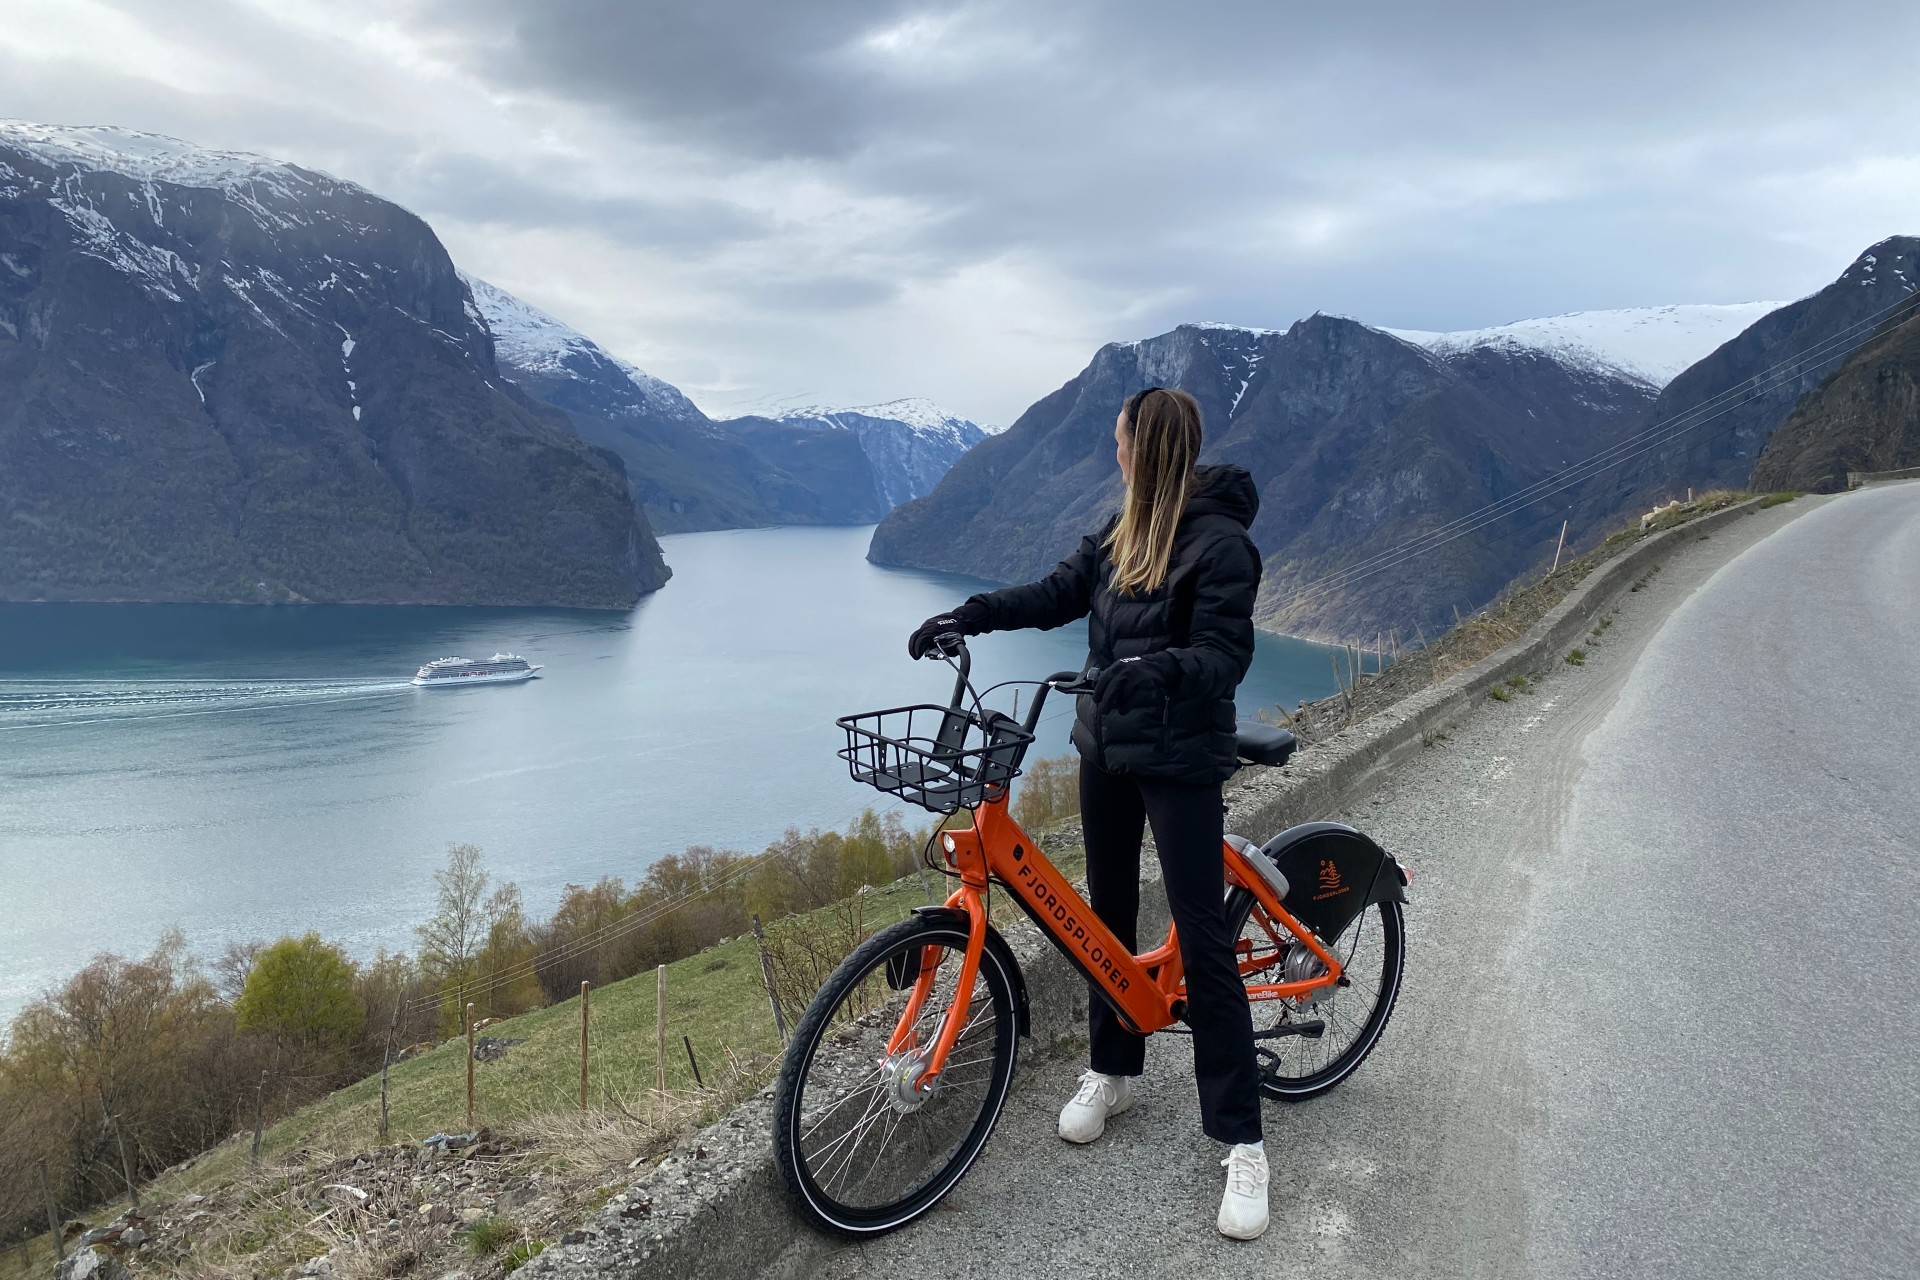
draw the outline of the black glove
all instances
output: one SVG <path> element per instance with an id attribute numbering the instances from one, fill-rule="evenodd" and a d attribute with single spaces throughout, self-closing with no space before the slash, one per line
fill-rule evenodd
<path id="1" fill-rule="evenodd" d="M 982 621 L 980 608 L 967 601 L 948 613 L 930 618 L 911 634 L 908 641 L 908 651 L 911 658 L 918 660 L 936 648 L 936 639 L 942 636 L 956 634 L 964 636 L 980 634 Z"/>
<path id="2" fill-rule="evenodd" d="M 1159 654 L 1120 659 L 1101 670 L 1095 686 L 1094 696 L 1097 705 L 1103 709 L 1122 709 L 1146 706 L 1170 692 L 1171 682 L 1163 664 L 1154 660 Z"/>

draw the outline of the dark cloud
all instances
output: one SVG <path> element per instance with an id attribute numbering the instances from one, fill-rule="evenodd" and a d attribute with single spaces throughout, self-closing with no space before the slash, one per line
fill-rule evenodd
<path id="1" fill-rule="evenodd" d="M 65 56 L 0 32 L 0 115 L 107 120 L 278 154 L 358 180 L 429 217 L 470 267 L 509 281 L 665 377 L 677 369 L 742 402 L 809 385 L 829 399 L 932 393 L 977 416 L 1006 419 L 1081 364 L 1094 344 L 1201 318 L 1280 326 L 1320 308 L 1410 327 L 1458 328 L 1581 308 L 1787 296 L 1818 286 L 1867 242 L 1920 223 L 1920 101 L 1902 53 L 1920 39 L 1920 6 L 1902 3 L 1669 2 L 1300 4 L 1291 0 L 962 0 L 341 0 L 282 8 L 279 0 L 105 0 L 203 72 L 186 73 L 130 36 L 79 23 Z M 15 0 L 42 15 L 23 29 L 47 31 L 62 0 Z"/>
<path id="2" fill-rule="evenodd" d="M 743 165 L 805 159 L 853 190 L 915 201 L 925 214 L 895 248 L 940 269 L 1013 248 L 1038 250 L 1070 275 L 1108 286 L 1175 291 L 1206 312 L 1346 279 L 1323 304 L 1459 284 L 1457 265 L 1491 266 L 1502 246 L 1535 290 L 1550 271 L 1577 288 L 1622 277 L 1607 247 L 1538 233 L 1539 218 L 1615 234 L 1650 276 L 1771 228 L 1711 225 L 1714 194 L 1769 162 L 1750 148 L 1716 156 L 1714 141 L 1800 130 L 1815 149 L 1870 119 L 1915 121 L 1915 93 L 1901 74 L 1860 70 L 1920 30 L 1920 10 L 1908 3 L 1828 5 L 1813 25 L 1801 4 L 1529 4 L 1309 6 L 1261 0 L 1195 5 L 1129 0 L 1112 3 L 918 5 L 855 0 L 819 4 L 756 0 L 637 6 L 620 0 L 484 0 L 487 72 L 534 89 L 579 98 Z M 1660 173 L 1660 150 L 1704 145 L 1703 154 Z M 1771 158 L 1790 167 L 1807 159 L 1789 140 Z M 1491 293 L 1519 295 L 1519 278 L 1495 281 Z M 473 5 L 444 10 L 471 21 Z"/>

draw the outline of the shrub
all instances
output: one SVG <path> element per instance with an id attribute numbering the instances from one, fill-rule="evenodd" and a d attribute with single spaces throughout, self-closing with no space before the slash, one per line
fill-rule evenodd
<path id="1" fill-rule="evenodd" d="M 468 1247 L 474 1253 L 480 1255 L 490 1255 L 498 1252 L 516 1240 L 520 1234 L 519 1229 L 512 1221 L 496 1218 L 483 1218 L 469 1225 L 463 1234 Z"/>
<path id="2" fill-rule="evenodd" d="M 355 990 L 356 969 L 340 950 L 322 941 L 318 934 L 310 932 L 299 938 L 284 938 L 261 951 L 255 959 L 234 1009 L 240 1031 L 259 1031 L 286 1043 L 322 1050 L 345 1050 L 353 1045 L 365 1026 L 365 1008 Z"/>
<path id="3" fill-rule="evenodd" d="M 544 1251 L 547 1242 L 543 1240 L 522 1240 L 507 1251 L 501 1260 L 502 1270 L 508 1273 L 514 1272 Z"/>
<path id="4" fill-rule="evenodd" d="M 1565 660 L 1568 664 L 1578 666 L 1584 665 L 1587 658 L 1586 650 L 1579 648 L 1575 648 L 1566 655 Z"/>

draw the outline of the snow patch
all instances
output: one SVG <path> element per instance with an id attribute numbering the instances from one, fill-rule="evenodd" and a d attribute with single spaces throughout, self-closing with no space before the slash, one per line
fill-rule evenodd
<path id="1" fill-rule="evenodd" d="M 552 316 L 480 278 L 463 271 L 459 273 L 472 298 L 470 314 L 493 336 L 497 361 L 512 370 L 554 376 L 591 377 L 601 363 L 611 365 L 632 384 L 646 410 L 671 420 L 705 424 L 706 416 L 675 386 L 607 353 L 587 337 Z"/>
<path id="2" fill-rule="evenodd" d="M 938 438 L 962 439 L 972 431 L 987 435 L 997 434 L 1003 428 L 976 423 L 952 413 L 929 400 L 919 397 L 909 397 L 871 405 L 835 407 L 829 406 L 808 406 L 781 412 L 778 416 L 779 421 L 802 425 L 810 424 L 844 426 L 846 418 L 863 418 L 902 424 L 923 435 Z"/>
<path id="3" fill-rule="evenodd" d="M 142 182 L 160 181 L 182 186 L 225 189 L 253 181 L 279 182 L 304 172 L 342 186 L 360 188 L 318 171 L 302 171 L 289 164 L 252 153 L 206 149 L 173 137 L 108 126 L 64 126 L 0 119 L 0 145 L 11 146 L 52 167 L 70 166 L 84 170 L 112 172 Z"/>
<path id="4" fill-rule="evenodd" d="M 1595 373 L 1632 378 L 1657 389 L 1770 312 L 1786 304 L 1775 300 L 1734 304 L 1680 304 L 1658 307 L 1578 312 L 1520 321 L 1484 329 L 1450 332 L 1385 329 L 1379 330 L 1443 358 L 1482 348 L 1543 353 L 1571 367 Z"/>

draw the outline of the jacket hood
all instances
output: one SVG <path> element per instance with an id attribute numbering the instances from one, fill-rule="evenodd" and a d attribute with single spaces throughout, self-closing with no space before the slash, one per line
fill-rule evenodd
<path id="1" fill-rule="evenodd" d="M 1196 467 L 1196 489 L 1190 497 L 1185 512 L 1186 517 L 1201 515 L 1222 515 L 1234 520 L 1243 527 L 1250 527 L 1259 509 L 1259 494 L 1250 474 L 1244 467 L 1228 464 Z"/>

